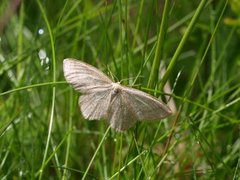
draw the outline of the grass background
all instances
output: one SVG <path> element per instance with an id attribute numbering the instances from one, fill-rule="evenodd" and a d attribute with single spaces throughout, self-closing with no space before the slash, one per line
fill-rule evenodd
<path id="1" fill-rule="evenodd" d="M 1 0 L 0 5 L 0 158 L 0 179 L 7 179 L 128 179 L 240 179 L 240 102 L 240 50 L 239 32 L 240 4 L 237 0 L 229 1 L 225 0 L 213 1 L 202 0 L 194 1 L 183 0 L 179 1 L 132 0 L 100 1 L 83 1 L 79 0 L 53 1 L 37 0 L 33 1 Z M 177 108 L 174 114 L 165 120 L 149 123 L 142 122 L 122 134 L 110 129 L 105 121 L 87 121 L 82 118 L 77 102 L 80 94 L 65 82 L 62 69 L 63 59 L 68 57 L 80 59 L 99 68 L 117 81 L 122 80 L 122 84 L 135 86 L 167 101 L 170 96 L 173 103 L 169 105 L 174 111 L 174 102 Z M 168 96 L 162 96 L 165 83 L 171 86 Z M 158 78 L 160 71 L 159 64 L 167 71 L 162 78 Z"/>

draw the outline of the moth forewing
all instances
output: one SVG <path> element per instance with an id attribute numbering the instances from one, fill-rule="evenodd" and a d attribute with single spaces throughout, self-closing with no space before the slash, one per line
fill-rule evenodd
<path id="1" fill-rule="evenodd" d="M 169 107 L 160 101 L 156 98 L 142 91 L 135 89 L 127 87 L 126 86 L 123 90 L 126 97 L 125 99 L 127 99 L 132 103 L 129 103 L 131 107 L 135 112 L 137 116 L 138 120 L 157 120 L 162 119 L 168 116 L 172 113 Z"/>
<path id="2" fill-rule="evenodd" d="M 63 69 L 65 78 L 69 84 L 70 83 L 77 90 L 83 93 L 89 93 L 90 90 L 95 88 L 99 88 L 103 87 L 112 83 L 111 79 L 109 78 L 103 73 L 96 68 L 86 63 L 76 60 L 69 58 L 63 60 Z"/>

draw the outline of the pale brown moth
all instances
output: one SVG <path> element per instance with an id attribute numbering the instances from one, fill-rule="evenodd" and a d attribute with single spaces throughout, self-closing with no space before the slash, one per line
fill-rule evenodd
<path id="1" fill-rule="evenodd" d="M 111 127 L 118 131 L 123 131 L 128 129 L 134 125 L 136 121 L 146 121 L 163 119 L 171 114 L 170 108 L 156 98 L 142 91 L 124 86 L 119 83 L 114 82 L 102 72 L 96 68 L 88 64 L 78 60 L 68 58 L 63 60 L 63 65 L 64 75 L 67 82 L 71 84 L 75 89 L 81 93 L 79 100 L 79 104 L 82 114 L 85 119 L 91 120 L 95 120 L 106 119 L 109 123 Z"/>

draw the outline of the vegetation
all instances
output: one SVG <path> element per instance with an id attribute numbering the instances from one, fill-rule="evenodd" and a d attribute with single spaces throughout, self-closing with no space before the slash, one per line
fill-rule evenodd
<path id="1" fill-rule="evenodd" d="M 117 0 L 83 1 L 79 0 L 53 1 L 41 1 L 1 0 L 0 7 L 0 179 L 7 179 L 125 179 L 240 179 L 240 173 L 240 81 L 240 40 L 240 13 L 240 3 L 236 0 L 220 0 L 216 1 L 206 0 L 191 1 L 187 0 L 175 1 Z M 163 99 L 174 112 L 172 116 L 161 121 L 151 122 L 140 122 L 126 132 L 120 133 L 109 128 L 107 121 L 86 121 L 81 115 L 78 105 L 79 94 L 64 79 L 62 67 L 63 59 L 69 57 L 80 59 L 97 67 L 114 79 L 128 86 L 133 86 Z"/>

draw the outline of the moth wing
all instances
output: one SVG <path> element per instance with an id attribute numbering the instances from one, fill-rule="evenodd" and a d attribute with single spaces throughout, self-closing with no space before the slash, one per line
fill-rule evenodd
<path id="1" fill-rule="evenodd" d="M 82 93 L 89 93 L 95 89 L 95 88 L 99 88 L 107 86 L 112 82 L 107 76 L 96 68 L 92 66 L 81 61 L 75 60 L 76 59 L 66 58 L 68 59 L 64 59 L 63 64 L 64 76 L 68 83 L 72 84 L 74 88 Z"/>
<path id="2" fill-rule="evenodd" d="M 130 111 L 134 112 L 134 113 L 137 119 L 141 121 L 142 120 L 155 120 L 162 119 L 168 116 L 172 113 L 169 107 L 154 97 L 142 91 L 136 89 L 125 87 L 123 87 L 122 91 L 122 95 L 128 105 Z"/>
<path id="3" fill-rule="evenodd" d="M 82 114 L 85 119 L 92 120 L 99 120 L 103 118 L 105 119 L 107 117 L 107 113 L 110 103 L 111 95 L 111 88 L 109 85 L 109 88 L 107 88 L 95 89 L 95 91 L 91 93 L 83 94 L 85 95 L 80 96 L 79 100 L 79 104 Z"/>
<path id="4" fill-rule="evenodd" d="M 111 103 L 109 107 L 107 115 L 107 119 L 109 122 L 111 127 L 118 131 L 123 131 L 128 129 L 134 125 L 137 120 L 137 119 L 134 113 L 130 110 L 129 109 L 126 99 L 124 99 L 120 91 L 119 93 L 118 93 L 111 97 Z"/>

